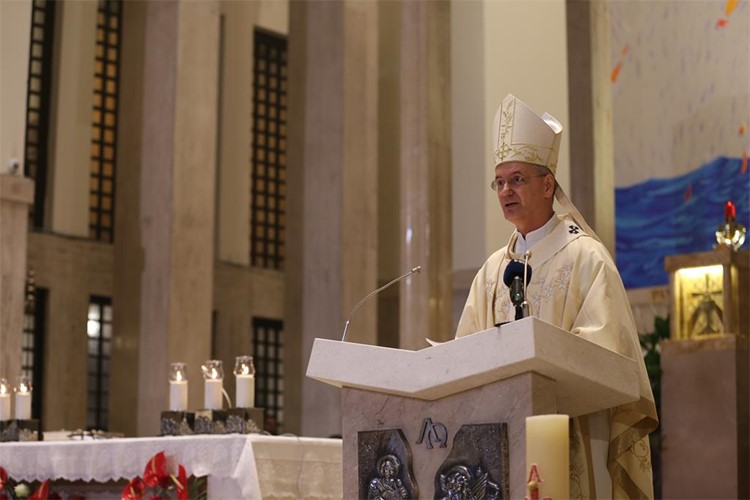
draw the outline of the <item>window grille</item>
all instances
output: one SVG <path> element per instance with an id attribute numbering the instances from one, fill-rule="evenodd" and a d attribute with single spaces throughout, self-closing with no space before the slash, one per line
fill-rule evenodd
<path id="1" fill-rule="evenodd" d="M 266 417 L 265 428 L 273 434 L 283 433 L 284 411 L 284 378 L 283 355 L 283 322 L 279 320 L 263 318 L 253 318 L 253 355 L 256 372 L 255 378 L 256 388 L 256 406 L 264 408 Z"/>
<path id="2" fill-rule="evenodd" d="M 47 307 L 47 289 L 37 288 L 34 283 L 34 273 L 30 270 L 27 281 L 24 314 L 21 361 L 21 373 L 30 378 L 33 387 L 32 396 L 32 418 L 41 419 L 42 410 L 44 346 L 45 319 Z"/>
<path id="3" fill-rule="evenodd" d="M 89 306 L 87 328 L 87 347 L 88 357 L 87 366 L 88 382 L 87 405 L 87 429 L 108 430 L 108 407 L 112 334 L 112 315 L 113 311 L 111 297 L 91 296 Z"/>
<path id="4" fill-rule="evenodd" d="M 116 156 L 117 114 L 119 87 L 119 62 L 121 22 L 121 0 L 100 0 L 98 5 L 96 41 L 91 152 L 90 195 L 89 206 L 89 236 L 93 239 L 106 242 L 113 242 Z"/>
<path id="5" fill-rule="evenodd" d="M 27 90 L 26 123 L 24 151 L 24 175 L 35 181 L 34 203 L 29 207 L 29 220 L 32 227 L 43 228 L 47 171 L 52 58 L 54 34 L 56 2 L 51 0 L 33 0 L 31 10 L 31 22 Z"/>
<path id="6" fill-rule="evenodd" d="M 277 269 L 283 269 L 284 255 L 286 203 L 287 83 L 287 41 L 285 37 L 256 29 L 254 40 L 253 108 L 251 184 L 251 232 L 250 237 L 251 263 L 255 266 Z"/>

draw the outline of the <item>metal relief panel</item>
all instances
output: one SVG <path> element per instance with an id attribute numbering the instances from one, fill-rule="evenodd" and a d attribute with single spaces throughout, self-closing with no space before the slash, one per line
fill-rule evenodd
<path id="1" fill-rule="evenodd" d="M 507 432 L 507 423 L 495 423 L 493 424 L 463 425 L 455 435 L 451 452 L 435 474 L 435 499 L 465 500 L 504 499 L 509 498 L 509 452 Z"/>
<path id="2" fill-rule="evenodd" d="M 358 490 L 360 499 L 377 500 L 391 500 L 409 498 L 418 498 L 418 487 L 413 475 L 412 454 L 409 445 L 403 433 L 399 428 L 375 431 L 358 431 Z"/>

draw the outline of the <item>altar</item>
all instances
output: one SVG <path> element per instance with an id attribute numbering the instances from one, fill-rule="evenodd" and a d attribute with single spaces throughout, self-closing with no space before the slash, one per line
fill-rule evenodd
<path id="1" fill-rule="evenodd" d="M 188 475 L 207 477 L 208 498 L 224 499 L 233 498 L 253 499 L 288 498 L 342 498 L 342 440 L 248 434 L 246 435 L 211 435 L 168 437 L 108 439 L 81 441 L 60 441 L 5 443 L 0 444 L 0 464 L 15 481 L 55 480 L 91 482 L 91 487 L 98 483 L 126 480 L 142 475 L 149 459 L 158 452 L 164 451 L 170 463 L 183 465 Z M 97 489 L 97 498 L 119 498 L 122 486 L 108 490 Z"/>

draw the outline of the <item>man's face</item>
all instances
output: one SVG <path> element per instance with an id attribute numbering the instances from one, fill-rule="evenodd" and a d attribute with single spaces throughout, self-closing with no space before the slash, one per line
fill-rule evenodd
<path id="1" fill-rule="evenodd" d="M 547 222 L 552 214 L 552 198 L 554 194 L 554 178 L 551 174 L 541 176 L 535 167 L 525 162 L 509 162 L 495 167 L 495 181 L 505 181 L 502 188 L 497 189 L 497 195 L 505 218 L 516 226 L 516 227 L 524 236 L 529 232 L 539 228 Z M 516 187 L 513 181 L 520 179 L 524 181 Z"/>

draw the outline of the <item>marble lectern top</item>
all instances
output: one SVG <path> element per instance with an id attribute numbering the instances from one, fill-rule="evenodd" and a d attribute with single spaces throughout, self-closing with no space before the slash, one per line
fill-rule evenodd
<path id="1" fill-rule="evenodd" d="M 556 327 L 534 317 L 530 317 L 417 351 L 405 350 L 316 338 L 314 343 L 307 371 L 308 377 L 339 387 L 349 387 L 425 400 L 434 400 L 529 372 L 534 372 L 554 380 L 558 412 L 574 416 L 586 414 L 637 400 L 639 396 L 638 367 L 635 361 Z"/>

